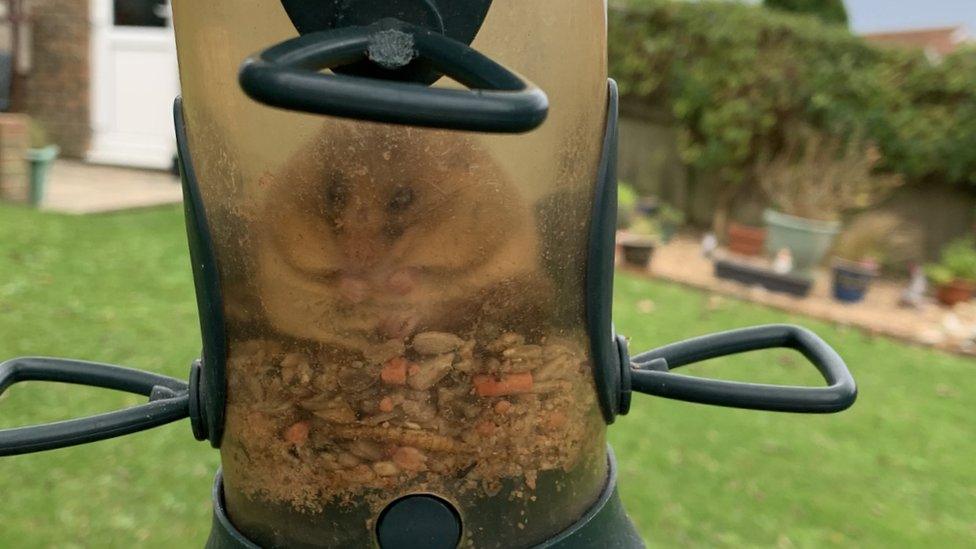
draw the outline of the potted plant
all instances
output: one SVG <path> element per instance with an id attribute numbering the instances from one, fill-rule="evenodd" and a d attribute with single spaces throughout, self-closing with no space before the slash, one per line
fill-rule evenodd
<path id="1" fill-rule="evenodd" d="M 882 265 L 901 265 L 908 261 L 917 259 L 921 254 L 922 246 L 920 230 L 891 213 L 877 213 L 873 212 L 857 217 L 839 237 L 833 251 L 834 255 L 832 263 L 832 288 L 835 299 L 847 303 L 855 303 L 863 300 L 869 289 L 871 282 L 878 277 Z"/>
<path id="2" fill-rule="evenodd" d="M 795 270 L 803 274 L 821 262 L 841 228 L 840 215 L 846 211 L 865 208 L 874 204 L 903 182 L 899 175 L 875 173 L 881 157 L 876 147 L 856 132 L 844 137 L 829 135 L 801 126 L 790 132 L 781 150 L 776 155 L 764 154 L 757 167 L 760 185 L 775 208 L 766 209 L 763 216 L 767 227 L 766 251 L 773 255 L 785 248 L 791 251 Z"/>
<path id="3" fill-rule="evenodd" d="M 50 169 L 56 159 L 60 151 L 58 146 L 49 142 L 46 133 L 40 124 L 32 120 L 30 126 L 30 147 L 27 152 L 26 158 L 30 166 L 30 205 L 39 206 L 43 200 Z"/>
<path id="4" fill-rule="evenodd" d="M 661 242 L 666 244 L 671 241 L 679 229 L 685 222 L 685 217 L 683 212 L 677 208 L 667 203 L 661 203 L 656 212 L 656 216 L 659 222 Z"/>
<path id="5" fill-rule="evenodd" d="M 648 216 L 641 215 L 635 218 L 633 223 L 629 226 L 621 241 L 625 264 L 642 268 L 648 268 L 659 238 L 660 230 L 658 223 Z"/>
<path id="6" fill-rule="evenodd" d="M 839 256 L 834 258 L 832 266 L 832 292 L 835 299 L 845 303 L 856 303 L 862 301 L 867 293 L 871 282 L 878 276 L 879 264 L 871 258 L 864 258 L 857 260 L 849 260 Z"/>
<path id="7" fill-rule="evenodd" d="M 970 237 L 956 240 L 945 246 L 942 251 L 939 263 L 929 265 L 926 270 L 926 274 L 936 287 L 936 296 L 939 302 L 947 306 L 952 306 L 958 303 L 969 301 L 976 292 L 976 241 Z"/>

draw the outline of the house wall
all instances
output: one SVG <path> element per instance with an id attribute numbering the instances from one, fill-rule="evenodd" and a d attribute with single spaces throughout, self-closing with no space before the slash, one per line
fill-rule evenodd
<path id="1" fill-rule="evenodd" d="M 15 85 L 13 99 L 13 110 L 28 113 L 41 125 L 50 140 L 62 148 L 62 156 L 82 158 L 88 150 L 91 134 L 90 111 L 90 19 L 89 0 L 31 0 L 31 66 L 28 73 L 19 77 Z"/>

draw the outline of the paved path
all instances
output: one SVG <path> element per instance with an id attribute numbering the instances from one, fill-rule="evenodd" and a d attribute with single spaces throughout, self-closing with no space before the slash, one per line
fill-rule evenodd
<path id="1" fill-rule="evenodd" d="M 58 160 L 52 168 L 45 198 L 41 206 L 42 210 L 73 214 L 92 214 L 182 202 L 182 193 L 178 178 L 167 172 L 104 166 L 69 160 Z"/>
<path id="2" fill-rule="evenodd" d="M 844 304 L 832 299 L 830 291 L 830 275 L 824 269 L 817 273 L 811 294 L 805 298 L 798 298 L 715 278 L 713 264 L 701 255 L 698 241 L 688 236 L 679 236 L 670 243 L 657 249 L 648 274 L 661 278 L 720 294 L 733 296 L 791 312 L 840 324 L 858 327 L 874 334 L 882 334 L 906 341 L 964 354 L 976 355 L 976 301 L 958 305 L 953 309 L 946 309 L 930 301 L 918 309 L 903 308 L 898 304 L 905 282 L 878 280 L 873 283 L 864 301 L 857 304 Z"/>

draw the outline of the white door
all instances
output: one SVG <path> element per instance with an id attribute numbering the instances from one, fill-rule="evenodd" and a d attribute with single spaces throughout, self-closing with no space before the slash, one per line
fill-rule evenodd
<path id="1" fill-rule="evenodd" d="M 172 115 L 172 104 L 179 91 L 177 59 L 168 0 L 92 0 L 92 115 L 93 137 L 87 159 L 92 162 L 162 169 L 171 167 L 176 149 Z"/>

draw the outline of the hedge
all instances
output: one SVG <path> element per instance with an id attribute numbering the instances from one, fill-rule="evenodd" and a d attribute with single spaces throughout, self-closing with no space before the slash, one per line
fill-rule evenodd
<path id="1" fill-rule="evenodd" d="M 770 8 L 800 13 L 806 13 L 815 15 L 825 22 L 848 25 L 848 15 L 843 0 L 764 0 L 763 5 Z"/>
<path id="2" fill-rule="evenodd" d="M 750 179 L 760 151 L 774 149 L 782 140 L 786 128 L 800 121 L 829 133 L 846 134 L 859 127 L 878 145 L 884 155 L 884 169 L 901 173 L 910 181 L 944 181 L 976 187 L 976 50 L 961 51 L 935 64 L 920 52 L 874 48 L 839 24 L 826 24 L 813 16 L 791 14 L 754 5 L 718 1 L 676 2 L 665 0 L 620 0 L 609 10 L 610 73 L 618 81 L 623 98 L 665 106 L 673 116 L 681 136 L 680 150 L 686 164 L 725 186 L 720 191 L 732 196 L 737 186 Z"/>

